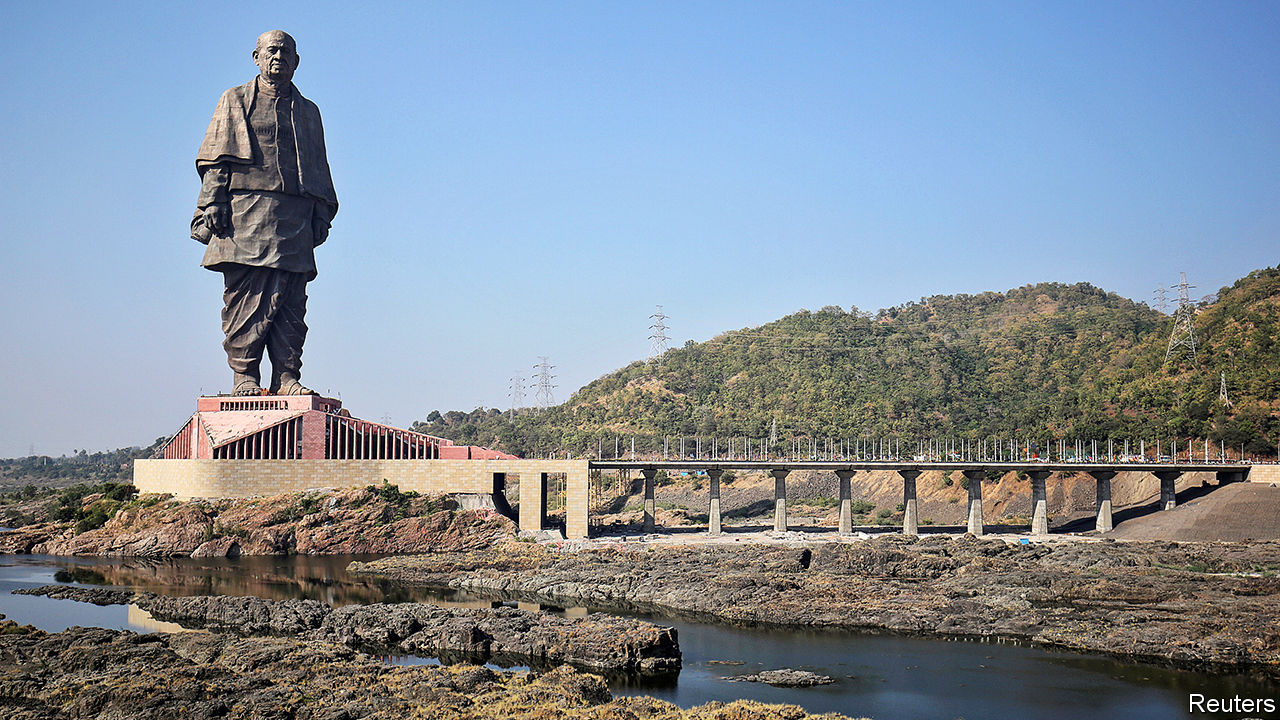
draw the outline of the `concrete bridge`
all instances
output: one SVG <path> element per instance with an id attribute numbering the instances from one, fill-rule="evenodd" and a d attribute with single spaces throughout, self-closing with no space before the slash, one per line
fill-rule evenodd
<path id="1" fill-rule="evenodd" d="M 640 471 L 644 484 L 644 530 L 651 533 L 654 526 L 654 480 L 659 470 L 704 472 L 709 480 L 709 533 L 713 535 L 721 534 L 720 479 L 725 470 L 765 472 L 775 478 L 775 531 L 787 531 L 787 476 L 795 470 L 815 470 L 835 473 L 839 480 L 839 531 L 844 535 L 852 532 L 851 479 L 859 471 L 897 471 L 903 482 L 904 534 L 918 535 L 916 480 L 924 471 L 962 472 L 969 480 L 968 532 L 978 536 L 983 535 L 982 482 L 988 472 L 1023 471 L 1030 478 L 1033 510 L 1031 533 L 1039 536 L 1049 533 L 1045 480 L 1054 472 L 1088 473 L 1096 480 L 1097 530 L 1104 532 L 1112 530 L 1111 481 L 1120 472 L 1149 472 L 1160 480 L 1160 510 L 1169 510 L 1176 506 L 1175 482 L 1185 473 L 1214 472 L 1221 483 L 1244 481 L 1280 482 L 1280 465 L 1258 465 L 1224 462 L 1162 462 L 1158 463 L 1108 462 L 1057 463 L 1049 462 L 982 462 L 842 461 L 590 460 L 587 466 L 592 470 L 613 470 Z"/>

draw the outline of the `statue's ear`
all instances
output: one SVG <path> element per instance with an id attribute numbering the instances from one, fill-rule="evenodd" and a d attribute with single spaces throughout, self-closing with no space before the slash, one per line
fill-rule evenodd
<path id="1" fill-rule="evenodd" d="M 300 63 L 300 55 L 295 51 L 295 55 L 294 53 L 295 61 L 295 65 L 294 67 L 296 71 L 296 69 Z"/>

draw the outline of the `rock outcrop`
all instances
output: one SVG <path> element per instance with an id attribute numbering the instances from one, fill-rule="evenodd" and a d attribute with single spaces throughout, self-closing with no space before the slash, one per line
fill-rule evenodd
<path id="1" fill-rule="evenodd" d="M 0 553 L 31 553 L 57 555 L 175 557 L 237 557 L 241 555 L 340 554 L 377 554 L 469 550 L 487 547 L 516 533 L 515 523 L 491 509 L 480 507 L 464 511 L 449 499 L 414 496 L 380 488 L 353 488 L 344 490 L 294 493 L 262 498 L 207 501 L 177 501 L 148 496 L 124 506 L 100 528 L 78 533 L 70 523 L 48 523 L 0 532 Z"/>
<path id="2" fill-rule="evenodd" d="M 314 600 L 268 600 L 254 597 L 222 596 L 177 597 L 103 589 L 52 585 L 15 591 L 15 593 L 81 601 L 102 605 L 132 603 L 158 619 L 192 627 L 231 631 L 246 635 L 285 635 L 422 656 L 442 656 L 484 661 L 493 660 L 544 667 L 566 663 L 589 670 L 632 673 L 657 673 L 678 671 L 681 663 L 676 629 L 633 619 L 597 614 L 575 619 L 505 607 L 478 609 L 447 608 L 421 603 L 351 605 L 335 609 Z"/>
<path id="3" fill-rule="evenodd" d="M 536 546 L 479 553 L 386 558 L 370 563 L 352 563 L 349 572 L 464 590 L 468 593 L 626 610 L 654 610 L 737 624 L 888 629 L 897 632 L 1017 638 L 1054 646 L 1190 664 L 1211 663 L 1253 667 L 1280 678 L 1280 543 L 1213 544 L 1082 542 L 1023 545 L 972 538 L 886 536 L 856 543 L 815 544 L 804 548 L 737 546 L 606 548 L 563 553 Z"/>
<path id="4" fill-rule="evenodd" d="M 521 718 L 529 720 L 597 720 L 601 718 L 661 718 L 665 720 L 703 720 L 714 717 L 741 720 L 842 720 L 837 714 L 809 715 L 799 707 L 742 701 L 711 704 L 686 710 L 650 697 L 612 698 L 603 679 L 563 666 L 544 672 L 500 672 L 476 665 L 428 666 L 395 666 L 380 662 L 342 644 L 291 638 L 245 638 L 222 633 L 137 634 L 112 630 L 76 628 L 52 635 L 7 621 L 0 623 L 0 716 L 17 720 L 136 718 L 296 718 L 300 720 L 354 720 L 360 718 L 447 718 L 462 720 Z"/>
<path id="5" fill-rule="evenodd" d="M 729 680 L 737 682 L 758 682 L 780 687 L 810 687 L 820 685 L 832 684 L 836 681 L 828 676 L 808 671 L 786 668 L 773 670 L 768 670 L 753 674 L 728 677 Z"/>

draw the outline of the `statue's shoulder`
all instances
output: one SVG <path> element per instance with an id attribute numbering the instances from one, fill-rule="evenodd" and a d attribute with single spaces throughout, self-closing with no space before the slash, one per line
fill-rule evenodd
<path id="1" fill-rule="evenodd" d="M 317 113 L 319 112 L 318 106 L 312 101 L 303 95 L 298 89 L 296 85 L 292 85 L 292 92 L 301 105 Z"/>
<path id="2" fill-rule="evenodd" d="M 241 104 L 245 105 L 249 104 L 255 88 L 256 79 L 252 79 L 245 83 L 231 88 L 223 92 L 221 97 L 221 101 L 233 104 Z"/>

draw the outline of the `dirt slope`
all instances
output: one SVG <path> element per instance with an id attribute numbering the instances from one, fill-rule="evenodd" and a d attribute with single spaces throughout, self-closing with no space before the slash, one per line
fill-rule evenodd
<path id="1" fill-rule="evenodd" d="M 1128 540 L 1220 541 L 1266 540 L 1280 539 L 1280 488 L 1256 483 L 1233 483 L 1219 488 L 1188 501 L 1169 511 L 1153 512 L 1121 521 L 1108 536 Z"/>

